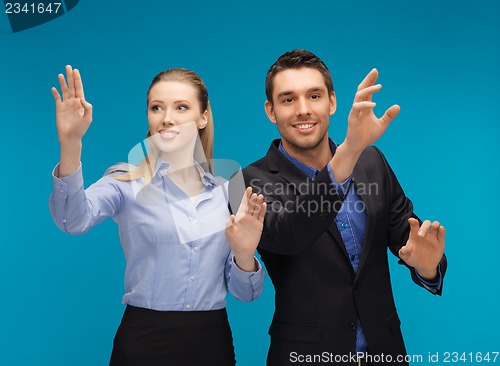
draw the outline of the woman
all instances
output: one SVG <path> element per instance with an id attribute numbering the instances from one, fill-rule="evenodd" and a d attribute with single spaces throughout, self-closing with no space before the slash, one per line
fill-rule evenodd
<path id="1" fill-rule="evenodd" d="M 254 255 L 262 230 L 266 206 L 261 195 L 252 194 L 251 188 L 247 188 L 236 217 L 229 214 L 224 184 L 212 176 L 213 124 L 206 86 L 198 75 L 186 69 L 171 69 L 158 74 L 153 80 L 147 94 L 148 146 L 147 156 L 137 165 L 122 164 L 112 167 L 103 178 L 84 191 L 80 159 L 83 137 L 92 120 L 92 107 L 85 99 L 82 81 L 79 71 L 66 66 L 67 83 L 62 73 L 58 75 L 62 98 L 55 87 L 52 91 L 56 104 L 56 122 L 61 149 L 60 162 L 53 172 L 54 190 L 50 199 L 50 211 L 55 222 L 64 232 L 80 235 L 110 216 L 117 222 L 126 259 L 125 290 L 123 301 L 127 306 L 115 338 L 110 365 L 235 365 L 234 350 L 225 307 L 227 290 L 242 301 L 252 301 L 260 295 L 263 286 L 264 272 Z"/>

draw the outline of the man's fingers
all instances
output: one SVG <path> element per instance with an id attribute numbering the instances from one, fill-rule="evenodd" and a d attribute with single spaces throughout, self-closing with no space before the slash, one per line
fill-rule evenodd
<path id="1" fill-rule="evenodd" d="M 431 230 L 432 232 L 436 230 L 437 231 L 441 225 L 440 224 L 438 221 L 433 221 L 435 222 L 432 222 L 431 226 Z"/>
<path id="2" fill-rule="evenodd" d="M 440 226 L 438 230 L 438 240 L 440 243 L 444 245 L 444 241 L 446 234 L 446 228 L 445 230 L 444 226 Z"/>
<path id="3" fill-rule="evenodd" d="M 380 91 L 382 87 L 381 83 L 376 85 L 372 85 L 358 91 L 355 96 L 354 101 L 354 102 L 365 101 L 372 101 L 372 97 L 374 93 Z"/>
<path id="4" fill-rule="evenodd" d="M 418 235 L 423 237 L 430 231 L 431 223 L 429 220 L 425 220 L 422 224 L 418 232 Z"/>
<path id="5" fill-rule="evenodd" d="M 353 109 L 358 112 L 359 112 L 366 109 L 371 109 L 375 107 L 376 105 L 376 103 L 369 101 L 359 101 L 361 102 L 357 102 L 353 103 L 352 109 Z"/>
<path id="6" fill-rule="evenodd" d="M 84 99 L 84 94 L 83 85 L 80 73 L 78 69 L 74 69 L 73 72 L 74 85 L 75 89 L 75 94 L 77 98 Z"/>
<path id="7" fill-rule="evenodd" d="M 380 121 L 386 125 L 387 125 L 397 116 L 400 111 L 400 109 L 399 105 L 394 105 L 387 109 L 386 111 L 380 120 L 382 120 Z"/>
<path id="8" fill-rule="evenodd" d="M 357 90 L 359 91 L 371 85 L 374 85 L 376 80 L 377 80 L 378 74 L 378 70 L 375 68 L 373 68 L 367 75 L 359 85 Z"/>
<path id="9" fill-rule="evenodd" d="M 419 229 L 420 225 L 418 220 L 414 218 L 409 218 L 408 221 L 410 225 L 410 229 L 413 233 L 417 234 L 417 233 Z"/>
<path id="10" fill-rule="evenodd" d="M 409 247 L 405 245 L 399 250 L 398 254 L 400 258 L 401 259 L 405 261 L 409 258 L 412 252 L 412 248 Z"/>

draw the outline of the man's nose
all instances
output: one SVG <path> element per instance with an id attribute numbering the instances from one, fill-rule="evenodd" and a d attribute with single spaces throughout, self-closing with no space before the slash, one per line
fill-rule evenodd
<path id="1" fill-rule="evenodd" d="M 300 98 L 299 100 L 298 98 L 297 109 L 297 115 L 308 115 L 311 113 L 309 104 L 306 98 Z"/>

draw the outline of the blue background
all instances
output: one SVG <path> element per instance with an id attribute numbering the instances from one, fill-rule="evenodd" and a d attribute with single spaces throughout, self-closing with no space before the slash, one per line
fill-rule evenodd
<path id="1" fill-rule="evenodd" d="M 0 365 L 106 365 L 122 312 L 124 260 L 115 225 L 110 219 L 83 236 L 75 237 L 59 232 L 48 213 L 47 203 L 51 188 L 50 173 L 59 156 L 53 99 L 50 90 L 67 63 L 81 69 L 87 98 L 94 106 L 94 121 L 84 139 L 83 162 L 87 185 L 98 179 L 109 165 L 125 160 L 130 149 L 146 134 L 145 95 L 152 77 L 163 69 L 183 66 L 199 72 L 209 88 L 215 120 L 215 157 L 235 159 L 244 166 L 265 154 L 271 140 L 279 135 L 274 125 L 268 122 L 263 110 L 265 73 L 278 56 L 292 48 L 306 48 L 321 56 L 332 72 L 339 105 L 329 132 L 338 143 L 345 137 L 347 117 L 357 85 L 373 66 L 378 68 L 383 89 L 375 98 L 378 115 L 395 102 L 401 105 L 401 112 L 377 145 L 383 150 L 421 218 L 441 221 L 446 226 L 449 269 L 441 299 L 412 284 L 406 270 L 391 257 L 392 281 L 409 354 L 454 352 L 500 351 L 499 316 L 500 243 L 497 232 L 499 165 L 500 3 L 493 1 L 339 1 L 227 2 L 82 0 L 71 12 L 39 27 L 12 34 L 6 14 L 0 14 L 0 118 L 2 130 L 2 200 L 0 272 Z M 267 330 L 273 312 L 273 289 L 269 279 L 261 299 L 246 305 L 229 298 L 229 311 L 239 366 L 264 365 L 268 344 Z"/>

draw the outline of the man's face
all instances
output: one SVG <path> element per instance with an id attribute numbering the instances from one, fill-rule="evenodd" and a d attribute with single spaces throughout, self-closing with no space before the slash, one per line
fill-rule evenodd
<path id="1" fill-rule="evenodd" d="M 314 149 L 319 147 L 322 142 L 328 148 L 328 134 L 329 118 L 334 114 L 336 107 L 336 100 L 333 92 L 329 95 L 323 76 L 318 70 L 304 67 L 299 69 L 288 69 L 277 73 L 274 78 L 273 85 L 273 103 L 266 101 L 265 108 L 268 118 L 277 125 L 284 147 L 288 152 Z"/>

